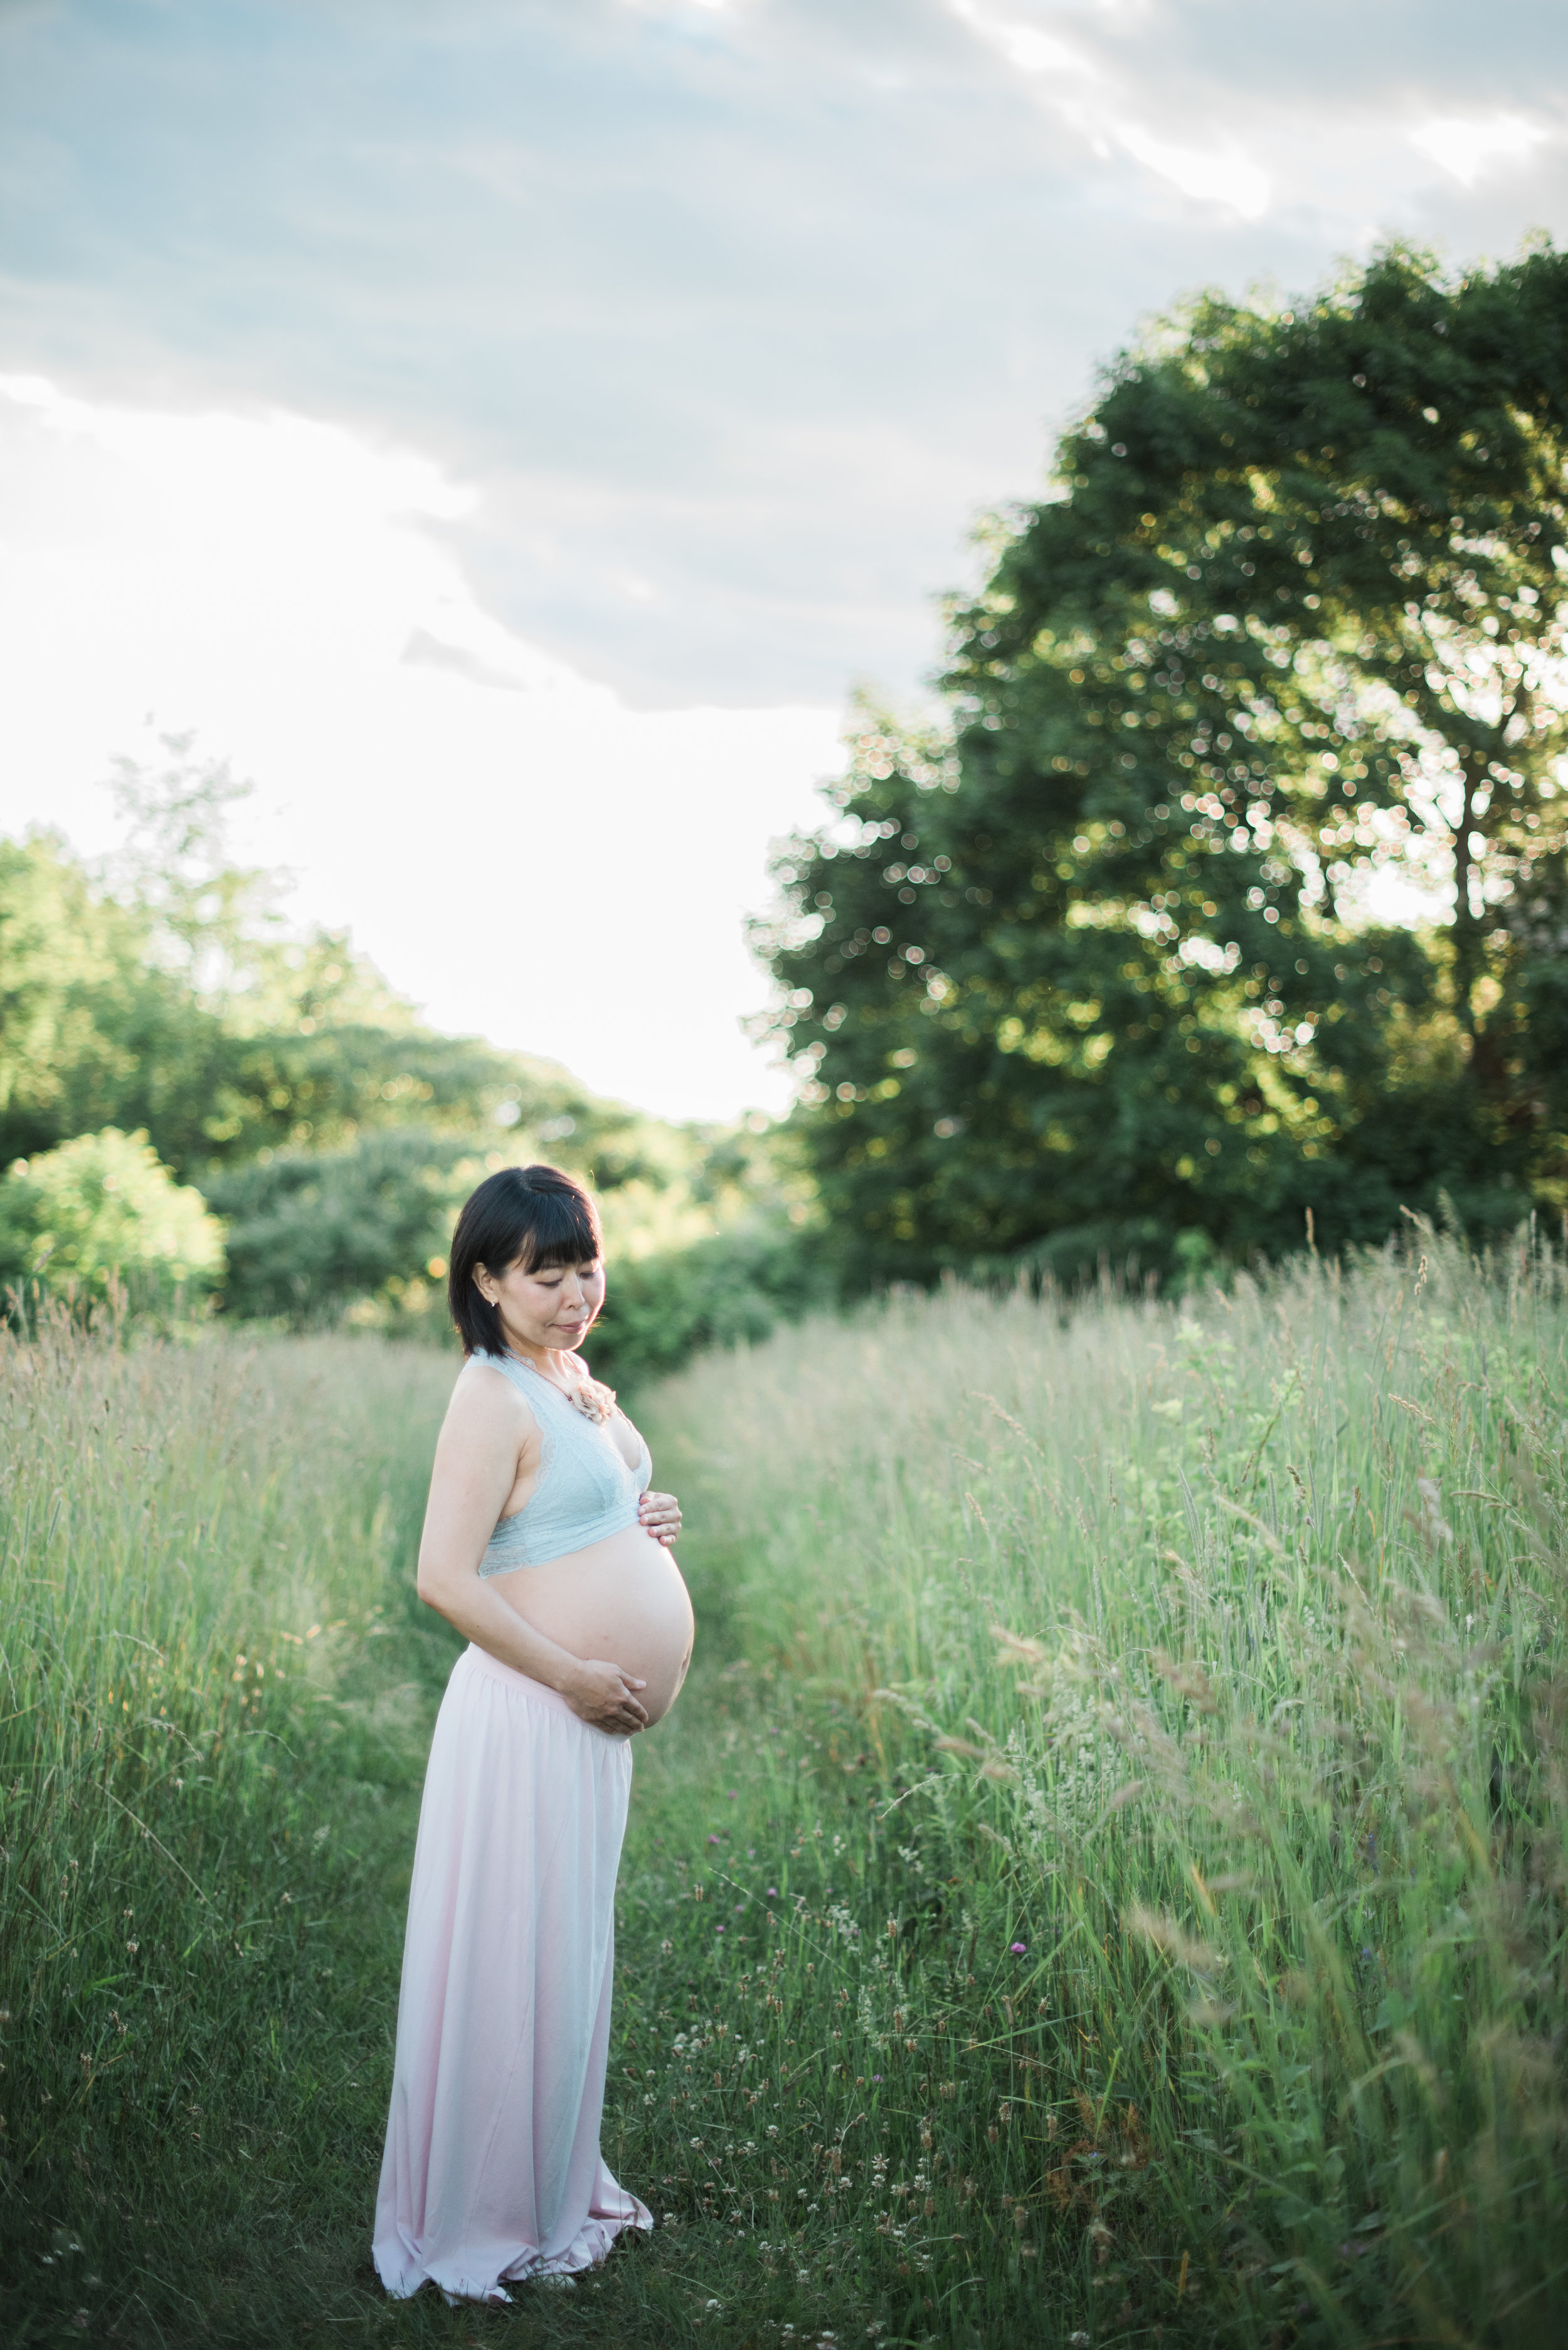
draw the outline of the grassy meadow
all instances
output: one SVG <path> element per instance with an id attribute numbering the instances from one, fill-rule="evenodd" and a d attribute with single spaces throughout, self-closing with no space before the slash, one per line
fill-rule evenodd
<path id="1" fill-rule="evenodd" d="M 1521 1249 L 1483 1270 L 1430 1234 L 1346 1274 L 1314 1262 L 1184 1305 L 912 1297 L 702 1360 L 639 1401 L 660 1480 L 683 1496 L 700 1659 L 677 1712 L 640 1746 L 622 1888 L 606 2156 L 661 2223 L 575 2290 L 525 2289 L 514 2313 L 385 2302 L 367 2257 L 420 1771 L 452 1640 L 410 1597 L 412 1544 L 449 1361 L 366 1339 L 113 1347 L 57 1328 L 0 1360 L 5 1892 L 0 1918 L 0 2332 L 7 2342 L 813 2345 L 1547 2344 L 1564 2313 L 1564 1536 L 1568 1296 L 1547 1253 Z"/>

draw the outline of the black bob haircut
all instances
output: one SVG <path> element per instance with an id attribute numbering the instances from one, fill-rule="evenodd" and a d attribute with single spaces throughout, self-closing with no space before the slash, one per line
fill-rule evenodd
<path id="1" fill-rule="evenodd" d="M 452 1242 L 449 1266 L 449 1308 L 467 1357 L 478 1352 L 505 1354 L 507 1347 L 497 1308 L 484 1298 L 472 1277 L 480 1265 L 499 1275 L 521 1261 L 527 1271 L 591 1263 L 602 1253 L 602 1236 L 596 1204 L 583 1187 L 561 1170 L 543 1164 L 499 1170 L 476 1188 L 461 1210 Z"/>

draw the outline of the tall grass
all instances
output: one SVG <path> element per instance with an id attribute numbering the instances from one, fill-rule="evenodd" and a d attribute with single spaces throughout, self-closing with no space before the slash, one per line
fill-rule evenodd
<path id="1" fill-rule="evenodd" d="M 122 2338 L 165 2340 L 182 2315 L 197 2328 L 241 2339 L 267 2339 L 256 2275 L 289 2256 L 306 2293 L 341 2290 L 337 2246 L 301 2245 L 297 2222 L 353 2173 L 362 2259 L 365 2141 L 373 2142 L 400 1918 L 375 1866 L 379 1811 L 416 1793 L 428 1712 L 407 1676 L 418 1637 L 400 1600 L 448 1370 L 430 1355 L 346 1341 L 119 1346 L 46 1313 L 35 1341 L 0 1337 L 0 2332 L 12 2344 L 114 2323 Z"/>
<path id="2" fill-rule="evenodd" d="M 763 2263 L 812 2281 L 823 2324 L 871 2315 L 894 2339 L 1529 2344 L 1558 2339 L 1568 2304 L 1564 2126 L 1564 1531 L 1568 1310 L 1559 1271 L 1526 1248 L 1485 1270 L 1428 1233 L 1417 1248 L 1344 1274 L 1314 1263 L 1177 1311 L 1108 1303 L 1070 1315 L 956 1292 L 779 1336 L 752 1356 L 698 1364 L 661 1394 L 661 1472 L 728 1534 L 729 1597 L 757 1694 L 732 1717 L 749 1779 L 740 1817 L 713 1802 L 689 1869 L 646 1881 L 692 1983 L 700 2029 L 660 2051 L 659 2101 L 691 2124 L 680 2172 L 694 2215 L 753 2210 L 757 2150 L 790 2173 Z"/>
<path id="3" fill-rule="evenodd" d="M 701 1637 L 693 1679 L 670 1719 L 640 1741 L 621 1886 L 607 2157 L 661 2223 L 573 2293 L 531 2290 L 513 2313 L 386 2302 L 367 2263 L 415 1812 L 431 1712 L 454 1643 L 411 1598 L 413 1537 L 451 1363 L 366 1340 L 113 1347 L 56 1325 L 0 1355 L 1 1713 L 0 2338 L 184 2344 L 878 2345 L 1532 2345 L 1556 2341 L 1563 2314 L 1564 1523 L 1568 1298 L 1543 1251 L 1480 1266 L 1428 1235 L 1346 1274 L 1314 1263 L 1175 1309 L 1107 1300 L 1078 1309 L 949 1293 L 811 1325 L 694 1366 L 644 1402 L 659 1481 L 681 1492 Z"/>

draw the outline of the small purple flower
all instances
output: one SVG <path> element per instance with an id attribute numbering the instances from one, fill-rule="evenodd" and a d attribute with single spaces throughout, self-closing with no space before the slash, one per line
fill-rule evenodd
<path id="1" fill-rule="evenodd" d="M 711 1846 L 719 1845 L 721 1841 L 720 1835 L 711 1833 L 706 1840 Z"/>
<path id="2" fill-rule="evenodd" d="M 883 2081 L 883 2076 L 879 2074 L 873 2074 L 871 2078 L 873 2085 L 878 2085 Z"/>
<path id="3" fill-rule="evenodd" d="M 1027 1955 L 1027 1946 L 1020 1941 L 1015 1941 L 1010 1945 L 1010 1954 L 1016 1956 Z"/>
<path id="4" fill-rule="evenodd" d="M 715 1930 L 719 1934 L 723 1934 L 727 1929 L 725 1925 L 722 1923 L 717 1926 Z"/>
<path id="5" fill-rule="evenodd" d="M 767 1895 L 771 1898 L 779 1898 L 779 1889 L 774 1886 L 769 1886 L 766 1889 Z"/>
<path id="6" fill-rule="evenodd" d="M 738 1790 L 732 1790 L 728 1792 L 728 1800 L 733 1801 L 738 1800 Z"/>

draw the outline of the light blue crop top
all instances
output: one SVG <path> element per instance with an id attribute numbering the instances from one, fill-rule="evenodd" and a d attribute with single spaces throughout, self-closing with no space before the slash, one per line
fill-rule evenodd
<path id="1" fill-rule="evenodd" d="M 607 1429 L 590 1419 L 548 1378 L 520 1357 L 480 1352 L 474 1357 L 500 1370 L 521 1392 L 541 1432 L 541 1461 L 533 1493 L 521 1511 L 500 1519 L 479 1565 L 478 1574 L 486 1577 L 521 1567 L 540 1565 L 638 1523 L 638 1499 L 649 1484 L 652 1465 L 646 1443 L 639 1437 L 639 1461 L 635 1470 L 627 1464 Z"/>

